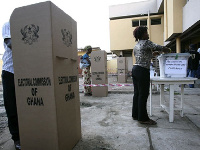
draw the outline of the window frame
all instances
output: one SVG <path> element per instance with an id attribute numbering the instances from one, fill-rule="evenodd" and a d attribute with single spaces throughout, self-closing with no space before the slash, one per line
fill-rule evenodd
<path id="1" fill-rule="evenodd" d="M 160 25 L 162 24 L 162 22 L 161 18 L 151 18 L 151 25 Z M 154 24 L 152 24 L 152 20 L 159 20 L 159 24 L 158 21 L 155 21 Z"/>
<path id="2" fill-rule="evenodd" d="M 132 27 L 136 27 L 140 25 L 140 21 L 138 20 L 132 20 Z M 137 22 L 139 24 L 135 26 L 133 25 L 135 21 L 135 24 Z"/>
<path id="3" fill-rule="evenodd" d="M 132 20 L 132 27 L 135 27 L 141 26 L 141 23 L 141 22 L 145 22 L 145 24 L 142 24 L 142 26 L 147 26 L 147 19 L 140 19 L 138 20 Z M 137 23 L 139 24 L 134 26 L 133 23 L 134 22 L 139 22 Z"/>

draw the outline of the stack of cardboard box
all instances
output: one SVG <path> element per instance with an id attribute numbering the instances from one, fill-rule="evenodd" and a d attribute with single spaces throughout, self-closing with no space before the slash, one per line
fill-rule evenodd
<path id="1" fill-rule="evenodd" d="M 62 150 L 71 149 L 74 147 L 81 137 L 80 103 L 79 92 L 77 44 L 77 24 L 73 19 L 49 1 L 15 9 L 11 17 L 11 30 L 13 51 L 14 71 L 18 114 L 20 133 L 21 145 L 23 150 Z"/>
<path id="2" fill-rule="evenodd" d="M 106 97 L 108 94 L 108 86 L 103 86 L 103 84 L 108 84 L 107 69 L 107 53 L 104 51 L 93 51 L 91 54 L 91 66 L 92 84 L 98 85 L 92 87 L 92 95 L 98 97 Z M 97 86 L 100 85 L 102 86 Z"/>

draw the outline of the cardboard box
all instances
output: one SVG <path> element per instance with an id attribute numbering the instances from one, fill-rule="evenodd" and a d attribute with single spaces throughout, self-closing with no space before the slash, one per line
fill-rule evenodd
<path id="1" fill-rule="evenodd" d="M 91 54 L 91 72 L 92 80 L 92 84 L 108 84 L 107 69 L 107 53 L 104 51 L 93 51 Z M 92 87 L 92 95 L 98 97 L 106 97 L 108 94 L 108 86 L 102 86 L 100 87 Z"/>
<path id="2" fill-rule="evenodd" d="M 107 97 L 108 95 L 108 86 L 104 86 L 102 87 L 92 87 L 92 96 L 97 97 Z"/>
<path id="3" fill-rule="evenodd" d="M 179 77 L 185 77 L 187 76 L 188 60 L 188 59 L 190 55 L 189 53 L 170 53 L 168 54 L 161 54 L 161 55 L 157 57 L 159 61 L 160 73 L 160 77 L 162 78 Z"/>
<path id="4" fill-rule="evenodd" d="M 118 75 L 118 83 L 126 83 L 127 81 L 127 75 Z"/>
<path id="5" fill-rule="evenodd" d="M 11 25 L 11 29 L 13 52 L 13 56 L 15 76 L 15 81 L 17 104 L 19 122 L 21 145 L 23 150 L 62 150 L 71 149 L 74 147 L 81 137 L 80 103 L 79 92 L 77 44 L 77 25 L 75 21 L 52 3 L 49 1 L 15 9 L 12 14 L 10 21 Z"/>
<path id="6" fill-rule="evenodd" d="M 118 69 L 127 69 L 127 62 L 126 57 L 120 57 L 118 58 L 117 59 L 117 65 Z"/>
<path id="7" fill-rule="evenodd" d="M 128 72 L 128 62 L 126 58 L 127 57 L 121 57 L 117 58 L 117 69 L 118 67 L 117 71 L 118 77 L 118 82 L 121 83 L 126 83 L 127 82 Z"/>

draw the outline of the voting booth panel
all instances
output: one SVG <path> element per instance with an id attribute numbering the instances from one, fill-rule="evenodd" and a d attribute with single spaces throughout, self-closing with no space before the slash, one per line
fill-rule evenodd
<path id="1" fill-rule="evenodd" d="M 69 16 L 52 3 L 49 1 L 14 9 L 10 19 L 12 40 L 15 83 L 18 114 L 21 145 L 23 150 L 61 150 L 72 149 L 81 137 L 80 105 L 78 72 L 77 51 L 77 26 L 75 21 Z"/>
<path id="2" fill-rule="evenodd" d="M 121 83 L 126 83 L 127 82 L 128 72 L 128 62 L 126 58 L 127 57 L 121 57 L 117 58 L 117 65 L 118 71 L 117 69 L 118 78 L 118 82 Z"/>
<path id="3" fill-rule="evenodd" d="M 99 85 L 104 84 L 108 84 L 107 69 L 107 53 L 104 51 L 93 51 L 91 54 L 91 66 L 92 84 L 96 84 Z M 106 97 L 108 94 L 108 86 L 104 86 L 98 87 L 93 86 L 92 89 L 92 95 L 98 97 Z"/>
<path id="4" fill-rule="evenodd" d="M 161 78 L 176 77 L 187 77 L 187 76 L 188 59 L 190 55 L 189 53 L 171 53 L 169 54 L 162 54 L 159 56 L 158 56 L 160 71 L 160 76 Z"/>

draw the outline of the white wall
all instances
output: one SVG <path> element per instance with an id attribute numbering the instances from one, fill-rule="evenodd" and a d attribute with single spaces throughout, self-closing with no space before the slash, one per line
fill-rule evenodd
<path id="1" fill-rule="evenodd" d="M 109 18 L 124 16 L 137 15 L 144 14 L 148 14 L 148 11 L 150 11 L 150 13 L 157 13 L 157 0 L 145 0 L 141 2 L 138 2 L 130 3 L 126 4 L 114 5 L 109 7 Z"/>
<path id="2" fill-rule="evenodd" d="M 198 21 L 200 20 L 200 0 L 189 0 L 185 6 L 183 8 L 183 32 L 188 29 L 188 28 L 194 24 Z"/>

